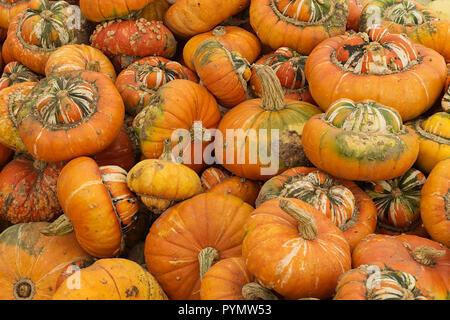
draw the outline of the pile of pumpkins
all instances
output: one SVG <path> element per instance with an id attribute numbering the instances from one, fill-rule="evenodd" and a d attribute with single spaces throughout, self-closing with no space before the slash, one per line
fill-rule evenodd
<path id="1" fill-rule="evenodd" d="M 0 299 L 31 299 L 256 300 L 330 299 L 341 300 L 450 300 L 450 63 L 450 22 L 448 0 L 438 0 L 425 4 L 408 0 L 112 0 L 91 1 L 0 0 L 1 79 L 0 87 Z M 203 156 L 199 160 L 194 150 L 199 147 Z M 180 130 L 186 134 L 172 138 Z"/>

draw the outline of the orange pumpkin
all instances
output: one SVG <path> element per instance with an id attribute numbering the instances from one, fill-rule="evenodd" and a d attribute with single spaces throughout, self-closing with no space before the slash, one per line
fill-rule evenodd
<path id="1" fill-rule="evenodd" d="M 50 221 L 57 217 L 61 214 L 61 208 L 56 193 L 57 179 L 64 165 L 62 162 L 46 163 L 39 160 L 34 160 L 22 155 L 17 157 L 6 165 L 0 173 L 0 216 L 6 220 L 15 223 Z"/>
<path id="2" fill-rule="evenodd" d="M 1 1 L 0 2 L 0 28 L 8 29 L 10 22 L 14 17 L 27 9 L 29 4 L 30 0 L 3 0 Z"/>
<path id="3" fill-rule="evenodd" d="M 127 259 L 115 258 L 110 259 L 102 259 L 68 277 L 57 290 L 53 296 L 53 300 L 167 300 L 167 296 L 163 291 L 154 277 L 146 270 L 136 263 Z M 74 286 L 72 283 L 76 283 L 79 287 Z"/>
<path id="4" fill-rule="evenodd" d="M 450 158 L 440 161 L 433 169 L 429 175 L 422 189 L 421 193 L 420 214 L 425 228 L 432 238 L 432 239 L 450 247 Z"/>
<path id="5" fill-rule="evenodd" d="M 358 24 L 360 17 L 362 11 L 367 3 L 366 1 L 353 0 L 349 0 L 349 15 L 347 21 L 346 29 L 349 30 L 358 31 Z"/>
<path id="6" fill-rule="evenodd" d="M 431 298 L 427 293 L 420 290 L 416 285 L 416 278 L 412 275 L 408 273 L 400 271 L 388 269 L 381 269 L 377 266 L 373 265 L 362 265 L 357 268 L 351 270 L 342 275 L 339 280 L 333 300 L 431 300 Z"/>
<path id="7" fill-rule="evenodd" d="M 133 63 L 120 73 L 115 83 L 116 86 L 123 99 L 127 113 L 134 115 L 140 112 L 147 103 L 151 97 L 160 87 L 169 82 L 176 79 L 184 79 L 198 82 L 197 75 L 186 67 L 175 61 L 169 60 L 163 57 L 151 56 L 139 60 Z"/>
<path id="8" fill-rule="evenodd" d="M 204 87 L 192 81 L 181 79 L 171 81 L 159 88 L 146 105 L 133 121 L 133 127 L 139 140 L 142 153 L 145 158 L 154 159 L 159 158 L 163 151 L 164 142 L 167 138 L 171 139 L 173 145 L 178 151 L 183 163 L 197 172 L 202 170 L 209 159 L 204 159 L 203 154 L 208 142 L 211 141 L 211 137 L 207 135 L 208 129 L 215 129 L 220 119 L 220 111 L 213 95 Z"/>
<path id="9" fill-rule="evenodd" d="M 342 99 L 335 102 L 326 113 L 313 116 L 306 124 L 303 130 L 302 142 L 305 153 L 309 160 L 318 168 L 336 177 L 349 180 L 368 181 L 392 179 L 403 174 L 412 167 L 417 158 L 419 151 L 419 144 L 418 137 L 411 128 L 403 125 L 402 120 L 398 112 L 394 109 L 369 100 L 358 102 L 354 102 L 348 99 Z"/>
<path id="10" fill-rule="evenodd" d="M 404 122 L 415 118 L 430 108 L 440 96 L 444 85 L 446 74 L 446 66 L 444 58 L 434 50 L 414 43 L 404 35 L 398 34 L 391 34 L 382 26 L 371 27 L 368 33 L 348 34 L 337 36 L 326 40 L 319 44 L 309 56 L 306 62 L 305 71 L 312 97 L 323 111 L 327 111 L 334 102 L 342 98 L 360 101 L 369 99 L 398 110 Z"/>
<path id="11" fill-rule="evenodd" d="M 56 290 L 57 279 L 65 266 L 81 259 L 90 257 L 79 245 L 73 233 L 58 237 L 54 236 L 45 236 L 39 231 L 48 226 L 48 222 L 33 222 L 13 225 L 0 234 L 0 286 L 0 300 L 51 300 Z"/>
<path id="12" fill-rule="evenodd" d="M 102 73 L 110 77 L 113 82 L 116 78 L 116 73 L 114 67 L 108 58 L 99 50 L 93 47 L 86 45 L 73 44 L 63 46 L 54 51 L 49 57 L 46 64 L 45 69 L 46 77 L 52 73 L 71 70 L 88 70 Z"/>
<path id="13" fill-rule="evenodd" d="M 251 64 L 253 63 L 260 54 L 261 50 L 261 45 L 259 39 L 252 33 L 242 28 L 234 26 L 221 26 L 216 27 L 210 31 L 193 36 L 188 40 L 183 48 L 183 59 L 187 67 L 194 71 L 195 69 L 193 62 L 193 58 L 197 49 L 202 42 L 213 39 L 219 41 L 223 47 L 231 52 L 237 52 Z"/>
<path id="14" fill-rule="evenodd" d="M 299 199 L 311 205 L 326 216 L 342 231 L 352 250 L 360 240 L 369 234 L 374 233 L 377 223 L 377 214 L 375 205 L 366 193 L 357 186 L 354 182 L 346 180 L 334 178 L 326 173 L 315 168 L 300 167 L 296 167 L 287 170 L 279 175 L 272 178 L 263 185 L 256 201 L 256 207 L 258 207 L 267 201 L 279 197 Z"/>
<path id="15" fill-rule="evenodd" d="M 175 34 L 182 38 L 188 38 L 197 34 L 209 31 L 215 26 L 231 16 L 245 9 L 251 1 L 249 0 L 230 0 L 226 1 L 218 0 L 179 0 L 168 9 L 164 17 L 164 24 L 168 26 Z"/>
<path id="16" fill-rule="evenodd" d="M 2 144 L 0 144 L 0 167 L 4 166 L 10 160 L 12 155 L 14 154 L 14 151 L 7 147 Z"/>
<path id="17" fill-rule="evenodd" d="M 249 271 L 261 284 L 288 299 L 311 298 L 326 299 L 333 295 L 339 276 L 351 269 L 351 257 L 350 248 L 341 231 L 326 217 L 309 204 L 297 199 L 280 198 L 270 200 L 264 203 L 252 213 L 246 224 L 246 233 L 242 247 L 242 255 Z"/>
<path id="18" fill-rule="evenodd" d="M 120 18 L 125 18 L 131 15 L 136 13 L 154 0 L 104 0 L 100 1 L 84 0 L 80 0 L 79 5 L 81 12 L 89 21 L 99 22 L 107 20 L 112 20 Z"/>
<path id="19" fill-rule="evenodd" d="M 228 194 L 236 196 L 240 198 L 244 201 L 253 206 L 255 205 L 255 201 L 257 197 L 260 190 L 260 186 L 258 182 L 236 176 L 234 176 L 225 179 L 219 183 L 210 188 L 207 192 Z"/>
<path id="20" fill-rule="evenodd" d="M 244 225 L 253 210 L 251 206 L 240 199 L 230 195 L 211 193 L 203 193 L 167 209 L 151 226 L 145 245 L 145 259 L 148 269 L 156 278 L 170 299 L 180 300 L 199 299 L 201 280 L 212 264 L 220 260 L 241 255 L 241 246 L 244 233 Z"/>
<path id="21" fill-rule="evenodd" d="M 244 101 L 248 98 L 247 91 L 247 84 L 251 75 L 251 70 L 248 61 L 241 56 L 238 52 L 227 50 L 218 40 L 210 39 L 202 42 L 197 48 L 192 59 L 193 65 L 198 76 L 203 84 L 216 98 L 218 103 L 222 106 L 227 108 L 231 108 Z"/>
<path id="22" fill-rule="evenodd" d="M 387 268 L 404 272 L 411 274 L 416 280 L 416 285 L 424 294 L 429 296 L 434 299 L 443 300 L 448 299 L 450 280 L 450 251 L 440 243 L 424 238 L 413 235 L 400 235 L 394 236 L 373 234 L 368 236 L 359 243 L 352 254 L 352 259 L 353 267 L 357 268 L 362 265 L 375 265 L 382 269 Z"/>
<path id="23" fill-rule="evenodd" d="M 8 63 L 4 68 L 3 73 L 0 78 L 0 90 L 18 83 L 25 82 L 38 82 L 41 78 L 41 76 L 37 74 L 32 71 L 27 67 L 16 61 Z"/>
<path id="24" fill-rule="evenodd" d="M 70 161 L 65 165 L 58 178 L 57 185 L 57 195 L 64 214 L 42 232 L 52 235 L 59 235 L 64 234 L 68 231 L 74 230 L 77 239 L 81 246 L 94 257 L 102 258 L 115 257 L 120 251 L 123 240 L 123 236 L 133 224 L 138 208 L 138 203 L 137 199 L 128 188 L 126 182 L 126 171 L 116 166 L 99 167 L 93 159 L 86 157 L 80 157 Z"/>
<path id="25" fill-rule="evenodd" d="M 268 289 L 256 282 L 253 276 L 248 270 L 245 264 L 245 260 L 241 257 L 234 257 L 225 259 L 219 261 L 210 268 L 205 274 L 201 282 L 200 295 L 201 300 L 278 300 L 278 297 Z"/>
<path id="26" fill-rule="evenodd" d="M 19 135 L 28 151 L 34 157 L 46 161 L 66 161 L 82 155 L 91 155 L 103 150 L 111 144 L 120 132 L 124 119 L 124 106 L 121 97 L 110 78 L 100 73 L 92 71 L 67 71 L 50 75 L 38 83 L 29 94 L 17 114 Z"/>
<path id="27" fill-rule="evenodd" d="M 377 0 L 371 2 L 362 10 L 359 21 L 359 31 L 365 32 L 374 24 L 380 24 L 386 26 L 391 33 L 406 34 L 409 38 L 415 42 L 435 50 L 444 57 L 447 62 L 450 62 L 450 45 L 447 40 L 450 35 L 450 21 L 444 20 L 439 20 L 437 16 L 428 8 L 423 6 L 416 1 L 392 0 Z"/>
<path id="28" fill-rule="evenodd" d="M 203 171 L 200 177 L 201 182 L 203 191 L 206 191 L 230 177 L 230 174 L 223 169 L 218 167 L 209 167 Z"/>
<path id="29" fill-rule="evenodd" d="M 267 180 L 291 167 L 310 164 L 304 155 L 301 141 L 303 126 L 312 116 L 321 113 L 317 107 L 309 103 L 285 98 L 280 82 L 272 68 L 268 66 L 255 64 L 254 67 L 262 85 L 262 98 L 247 100 L 228 111 L 220 121 L 218 128 L 222 135 L 221 139 L 216 138 L 216 145 L 215 154 L 218 163 L 235 175 L 253 180 Z"/>
<path id="30" fill-rule="evenodd" d="M 167 11 L 170 6 L 167 0 L 151 0 L 149 4 L 142 9 L 138 14 L 138 18 L 143 18 L 149 21 L 155 20 L 159 21 L 163 21 L 164 16 L 166 11 Z"/>
<path id="31" fill-rule="evenodd" d="M 283 0 L 279 1 L 273 0 L 252 0 L 249 13 L 251 25 L 255 31 L 262 43 L 269 46 L 274 50 L 283 47 L 288 47 L 303 55 L 309 55 L 313 48 L 326 39 L 345 32 L 349 8 L 348 0 L 332 0 L 328 1 L 314 0 L 310 0 L 306 1 L 302 0 Z"/>

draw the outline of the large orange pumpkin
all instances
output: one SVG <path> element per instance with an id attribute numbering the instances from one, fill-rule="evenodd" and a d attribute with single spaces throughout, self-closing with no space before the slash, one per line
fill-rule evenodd
<path id="1" fill-rule="evenodd" d="M 177 300 L 183 299 L 200 299 L 200 285 L 202 277 L 213 263 L 223 259 L 240 256 L 242 240 L 244 236 L 244 225 L 253 210 L 251 206 L 236 197 L 230 195 L 211 193 L 203 193 L 180 203 L 168 209 L 152 224 L 145 245 L 145 259 L 148 269 L 157 279 L 169 298 Z"/>
<path id="2" fill-rule="evenodd" d="M 421 193 L 420 214 L 425 228 L 433 239 L 449 247 L 450 247 L 450 158 L 440 161 L 433 169 L 429 175 L 422 189 Z"/>
<path id="3" fill-rule="evenodd" d="M 348 0 L 332 0 L 328 1 L 316 0 L 294 0 L 290 1 L 286 0 L 252 0 L 249 13 L 251 26 L 252 26 L 262 43 L 269 46 L 274 50 L 283 47 L 288 47 L 303 55 L 308 55 L 319 43 L 328 38 L 345 32 L 349 9 Z"/>
<path id="4" fill-rule="evenodd" d="M 138 209 L 138 203 L 137 199 L 128 188 L 126 182 L 126 171 L 116 166 L 99 167 L 94 160 L 88 157 L 80 157 L 70 161 L 65 165 L 58 178 L 57 185 L 57 196 L 64 214 L 42 232 L 52 235 L 61 235 L 73 230 L 80 245 L 93 256 L 101 258 L 107 258 L 116 256 L 123 245 L 123 234 L 129 230 L 133 223 Z"/>
<path id="5" fill-rule="evenodd" d="M 444 58 L 434 50 L 413 42 L 403 34 L 390 34 L 385 27 L 377 26 L 370 29 L 368 34 L 364 33 L 340 35 L 326 40 L 319 44 L 309 56 L 306 62 L 305 71 L 312 97 L 323 111 L 327 111 L 335 101 L 342 98 L 360 101 L 369 99 L 396 109 L 404 121 L 415 118 L 431 107 L 440 96 L 444 85 L 447 70 Z"/>
<path id="6" fill-rule="evenodd" d="M 448 299 L 450 290 L 450 250 L 443 245 L 437 242 L 424 238 L 413 235 L 398 235 L 394 236 L 374 234 L 368 236 L 359 243 L 352 253 L 352 263 L 354 268 L 364 265 L 375 265 L 382 269 L 387 268 L 404 272 L 411 274 L 416 280 L 416 285 L 424 294 L 429 296 L 434 299 L 443 300 Z"/>
<path id="7" fill-rule="evenodd" d="M 68 234 L 60 237 L 56 236 L 45 236 L 39 231 L 48 226 L 48 222 L 33 222 L 18 224 L 11 226 L 0 234 L 0 300 L 51 300 L 56 290 L 57 279 L 65 266 L 80 259 L 89 258 L 89 255 L 79 245 L 73 233 Z"/>
<path id="8" fill-rule="evenodd" d="M 271 199 L 264 203 L 253 212 L 246 225 L 246 233 L 242 247 L 242 254 L 249 272 L 254 275 L 257 280 L 266 287 L 273 290 L 288 299 L 312 298 L 325 299 L 329 298 L 333 295 L 339 276 L 351 269 L 351 258 L 350 247 L 343 234 L 330 220 L 310 205 L 300 200 L 289 198 Z"/>
<path id="9" fill-rule="evenodd" d="M 124 119 L 124 107 L 122 99 L 110 78 L 100 73 L 92 71 L 67 71 L 50 75 L 39 82 L 28 95 L 17 115 L 19 135 L 28 151 L 34 157 L 46 161 L 67 161 L 79 156 L 94 154 L 103 150 L 111 144 L 120 132 Z"/>
<path id="10" fill-rule="evenodd" d="M 369 100 L 358 102 L 354 102 L 348 99 L 342 99 L 335 102 L 326 113 L 313 116 L 306 124 L 303 130 L 302 142 L 305 153 L 309 160 L 318 168 L 336 177 L 350 180 L 367 181 L 391 179 L 400 176 L 412 167 L 417 158 L 419 150 L 419 139 L 412 129 L 402 124 L 402 119 L 396 110 Z"/>

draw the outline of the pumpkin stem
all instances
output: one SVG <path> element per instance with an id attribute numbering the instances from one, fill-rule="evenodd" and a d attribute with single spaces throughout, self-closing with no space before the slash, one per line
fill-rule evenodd
<path id="1" fill-rule="evenodd" d="M 212 33 L 214 37 L 220 37 L 225 35 L 226 33 L 226 31 L 225 26 L 217 26 L 213 29 Z"/>
<path id="2" fill-rule="evenodd" d="M 13 293 L 15 299 L 18 300 L 32 300 L 32 299 L 36 293 L 35 285 L 31 279 L 21 279 L 14 284 Z"/>
<path id="3" fill-rule="evenodd" d="M 168 138 L 164 140 L 163 145 L 163 151 L 159 159 L 162 160 L 176 163 L 177 162 L 174 156 L 173 156 L 171 139 L 169 138 Z"/>
<path id="4" fill-rule="evenodd" d="M 68 216 L 64 214 L 60 215 L 55 221 L 48 226 L 40 230 L 41 233 L 47 236 L 63 236 L 73 232 L 73 226 Z"/>
<path id="5" fill-rule="evenodd" d="M 404 245 L 411 253 L 414 260 L 423 265 L 427 266 L 431 266 L 435 265 L 437 259 L 445 255 L 445 250 L 438 250 L 434 248 L 426 246 L 421 246 L 417 247 L 413 250 L 412 250 L 410 245 L 406 243 L 404 243 Z"/>
<path id="6" fill-rule="evenodd" d="M 252 67 L 255 71 L 257 77 L 261 84 L 262 96 L 262 109 L 269 111 L 276 111 L 281 110 L 285 108 L 284 101 L 284 92 L 280 81 L 277 76 L 275 72 L 270 66 L 258 64 L 254 64 Z"/>
<path id="7" fill-rule="evenodd" d="M 243 296 L 245 300 L 278 300 L 278 297 L 271 292 L 271 290 L 265 287 L 260 284 L 255 282 L 245 284 L 242 288 L 242 296 Z"/>
<path id="8" fill-rule="evenodd" d="M 313 216 L 305 210 L 295 206 L 291 200 L 281 198 L 279 201 L 279 207 L 288 214 L 298 221 L 298 231 L 301 237 L 306 240 L 316 240 L 318 232 L 317 227 L 317 223 Z"/>
<path id="9" fill-rule="evenodd" d="M 219 260 L 219 253 L 215 248 L 211 247 L 206 247 L 200 251 L 198 257 L 200 273 L 200 279 L 203 279 L 204 274 L 208 271 L 213 264 Z"/>

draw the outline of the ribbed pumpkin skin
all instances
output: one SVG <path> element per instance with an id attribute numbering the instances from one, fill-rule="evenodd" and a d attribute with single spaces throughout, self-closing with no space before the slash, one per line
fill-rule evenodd
<path id="1" fill-rule="evenodd" d="M 30 0 L 3 0 L 1 1 L 0 2 L 0 28 L 8 29 L 10 22 L 14 17 L 27 9 L 29 4 Z"/>
<path id="2" fill-rule="evenodd" d="M 228 194 L 236 196 L 240 198 L 244 201 L 253 206 L 255 206 L 255 201 L 257 197 L 260 190 L 260 186 L 258 182 L 243 178 L 235 176 L 228 178 L 221 182 L 215 185 L 205 192 L 219 193 Z"/>
<path id="3" fill-rule="evenodd" d="M 201 182 L 203 191 L 206 191 L 210 189 L 216 185 L 229 178 L 230 176 L 224 169 L 217 167 L 209 167 L 203 171 L 200 177 Z"/>
<path id="4" fill-rule="evenodd" d="M 425 228 L 432 238 L 432 239 L 450 247 L 450 160 L 448 157 L 447 159 L 440 161 L 433 169 L 429 175 L 422 189 L 421 193 L 420 214 Z"/>
<path id="5" fill-rule="evenodd" d="M 244 141 L 245 145 L 239 145 L 237 137 L 234 140 L 234 150 L 233 159 L 229 159 L 227 149 L 232 148 L 226 144 L 222 150 L 216 150 L 216 156 L 218 160 L 224 167 L 235 175 L 253 180 L 267 180 L 291 167 L 302 165 L 307 161 L 306 157 L 302 158 L 301 139 L 305 125 L 311 117 L 320 113 L 320 109 L 310 103 L 288 99 L 284 99 L 284 109 L 277 111 L 264 110 L 262 98 L 246 100 L 235 107 L 224 115 L 219 124 L 218 129 L 223 135 L 223 141 L 227 142 L 227 130 L 238 130 L 242 129 L 244 133 L 251 129 L 258 135 L 261 129 L 267 129 L 268 135 L 272 129 L 279 130 L 279 165 L 273 174 L 265 174 L 261 168 L 269 168 L 271 164 L 263 164 L 261 160 L 262 155 L 258 155 L 256 164 L 250 162 L 250 156 L 256 156 L 249 154 L 250 148 L 249 143 L 255 143 L 262 150 L 267 150 L 267 155 L 271 155 L 270 137 L 265 142 L 261 139 L 254 140 L 251 136 Z M 238 158 L 242 153 L 244 164 L 238 163 Z"/>
<path id="6" fill-rule="evenodd" d="M 61 214 L 61 208 L 56 193 L 56 186 L 58 177 L 64 165 L 62 162 L 50 163 L 44 163 L 40 161 L 34 161 L 24 156 L 19 156 L 6 165 L 0 173 L 0 216 L 4 219 L 14 223 L 49 221 L 57 217 Z"/>
<path id="7" fill-rule="evenodd" d="M 364 265 L 375 265 L 382 269 L 388 268 L 409 273 L 416 278 L 418 288 L 427 295 L 434 299 L 443 300 L 448 299 L 449 287 L 450 283 L 448 277 L 450 270 L 450 253 L 448 249 L 440 243 L 424 238 L 413 235 L 400 235 L 394 236 L 374 234 L 368 236 L 359 243 L 352 254 L 352 264 L 354 268 Z M 417 261 L 413 258 L 412 251 L 422 246 L 430 247 L 434 249 L 443 251 L 444 255 L 437 258 L 435 264 L 430 266 L 425 265 Z"/>
<path id="8" fill-rule="evenodd" d="M 179 0 L 168 9 L 164 17 L 164 24 L 168 26 L 174 33 L 183 38 L 188 38 L 194 35 L 208 31 L 226 19 L 246 8 L 250 2 L 250 0 L 230 0 L 226 1 L 218 0 Z"/>
<path id="9" fill-rule="evenodd" d="M 372 100 L 395 109 L 399 112 L 404 122 L 413 119 L 429 109 L 440 96 L 444 85 L 446 74 L 446 66 L 444 58 L 435 51 L 419 44 L 414 43 L 403 35 L 390 34 L 380 27 L 374 29 L 365 40 L 362 35 L 340 35 L 326 40 L 319 44 L 309 56 L 306 63 L 305 71 L 312 97 L 323 111 L 327 111 L 333 103 L 339 99 L 350 99 L 355 101 Z M 400 57 L 391 49 L 385 49 L 389 46 L 402 48 Z M 374 48 L 363 54 L 361 48 L 368 45 Z M 384 62 L 380 65 L 373 63 L 374 59 Z M 345 63 L 352 61 L 351 68 L 345 67 Z M 350 58 L 353 51 L 358 59 Z"/>
<path id="10" fill-rule="evenodd" d="M 394 109 L 381 105 L 373 101 L 364 101 L 356 103 L 347 99 L 342 99 L 335 102 L 326 113 L 313 116 L 305 125 L 303 131 L 302 142 L 305 153 L 309 160 L 318 168 L 336 177 L 349 180 L 367 181 L 391 179 L 401 175 L 411 168 L 417 158 L 419 150 L 418 138 L 411 128 L 403 125 L 401 117 Z"/>
<path id="11" fill-rule="evenodd" d="M 79 245 L 73 233 L 63 236 L 59 236 L 47 237 L 40 233 L 40 230 L 48 226 L 48 222 L 35 222 L 33 223 L 25 223 L 13 225 L 0 234 L 0 300 L 26 299 L 41 300 L 50 300 L 55 292 L 57 279 L 63 268 L 68 264 L 90 256 Z M 24 287 L 24 283 L 30 281 L 35 288 L 28 294 L 23 297 L 18 296 L 14 287 Z"/>
<path id="12" fill-rule="evenodd" d="M 28 67 L 35 72 L 44 75 L 45 73 L 45 65 L 50 54 L 57 48 L 67 44 L 80 43 L 88 42 L 85 34 L 86 24 L 85 18 L 81 15 L 80 29 L 77 24 L 70 24 L 68 20 L 73 19 L 73 10 L 67 2 L 63 1 L 32 0 L 28 9 L 12 19 L 8 30 L 9 46 L 11 56 L 15 59 Z"/>
<path id="13" fill-rule="evenodd" d="M 164 0 L 152 0 L 149 4 L 142 9 L 138 15 L 139 18 L 144 18 L 149 21 L 155 20 L 162 21 L 164 17 L 165 13 L 168 9 L 170 5 L 169 5 L 168 1 Z"/>
<path id="14" fill-rule="evenodd" d="M 27 149 L 21 139 L 18 132 L 17 113 L 23 106 L 23 101 L 31 91 L 37 83 L 35 82 L 22 82 L 3 89 L 0 92 L 0 143 L 10 148 L 15 151 L 23 153 L 28 153 Z"/>
<path id="15" fill-rule="evenodd" d="M 193 129 L 194 122 L 200 122 L 203 128 L 210 129 L 216 128 L 220 118 L 220 111 L 213 95 L 204 87 L 192 81 L 180 79 L 176 79 L 164 85 L 155 93 L 154 98 L 135 118 L 133 122 L 133 127 L 140 143 L 140 147 L 145 158 L 155 159 L 160 157 L 163 151 L 163 144 L 166 139 L 171 137 L 175 129 L 182 129 L 189 130 Z M 205 163 L 194 163 L 195 144 L 191 143 L 183 146 L 183 163 L 199 173 L 203 168 Z M 206 144 L 202 147 L 205 148 Z"/>
<path id="16" fill-rule="evenodd" d="M 341 231 L 334 225 L 332 221 L 307 203 L 296 199 L 289 199 L 294 206 L 304 210 L 315 219 L 317 226 L 317 237 L 313 240 L 307 240 L 301 237 L 297 228 L 299 223 L 291 216 L 279 207 L 279 199 L 273 199 L 266 202 L 254 211 L 252 213 L 246 224 L 246 233 L 242 247 L 242 255 L 246 262 L 246 266 L 251 274 L 266 287 L 272 289 L 287 299 L 295 299 L 311 297 L 321 299 L 329 298 L 333 295 L 339 276 L 345 272 L 351 269 L 351 257 L 350 248 Z"/>
<path id="17" fill-rule="evenodd" d="M 425 119 L 419 119 L 408 124 L 417 134 L 419 138 L 419 153 L 416 164 L 420 170 L 426 173 L 430 173 L 436 164 L 440 161 L 450 157 L 450 114 L 445 112 L 438 112 Z"/>
<path id="18" fill-rule="evenodd" d="M 99 50 L 90 46 L 82 44 L 74 44 L 72 45 L 66 45 L 59 48 L 50 55 L 45 67 L 45 73 L 47 76 L 52 73 L 73 70 L 86 70 L 99 72 L 104 74 L 111 78 L 114 82 L 116 78 L 116 73 L 114 67 L 108 58 Z"/>
<path id="19" fill-rule="evenodd" d="M 131 14 L 135 12 L 144 8 L 148 4 L 152 2 L 152 0 L 103 0 L 99 1 L 89 0 L 80 0 L 79 4 L 81 12 L 87 19 L 91 21 L 98 22 L 120 18 L 125 18 Z"/>
<path id="20" fill-rule="evenodd" d="M 415 277 L 408 273 L 390 269 L 382 270 L 379 267 L 371 265 L 363 265 L 345 273 L 340 277 L 333 300 L 404 300 L 405 298 L 411 300 L 432 300 L 427 294 L 416 287 L 416 282 Z"/>
<path id="21" fill-rule="evenodd" d="M 79 157 L 68 162 L 61 172 L 57 184 L 57 195 L 62 208 L 65 214 L 71 221 L 78 241 L 83 248 L 93 256 L 101 258 L 108 258 L 113 257 L 119 253 L 122 239 L 122 234 L 131 225 L 134 216 L 138 209 L 137 199 L 126 186 L 126 172 L 116 167 L 99 167 L 93 159 L 86 157 Z"/>
<path id="22" fill-rule="evenodd" d="M 304 0 L 286 1 L 264 0 L 252 0 L 250 7 L 250 22 L 252 26 L 262 43 L 269 46 L 274 50 L 284 46 L 292 49 L 304 55 L 308 55 L 319 43 L 328 38 L 341 34 L 345 31 L 348 14 L 349 10 L 348 5 L 348 0 L 335 0 L 323 2 L 316 0 L 302 1 Z"/>
<path id="23" fill-rule="evenodd" d="M 90 71 L 67 71 L 49 76 L 39 82 L 30 93 L 18 113 L 18 127 L 19 135 L 30 154 L 34 157 L 46 161 L 67 161 L 79 156 L 91 155 L 103 150 L 117 137 L 123 124 L 125 112 L 123 102 L 111 79 L 101 73 Z M 44 95 L 47 99 L 42 99 Z"/>
<path id="24" fill-rule="evenodd" d="M 404 175 L 394 179 L 378 181 L 371 181 L 364 184 L 364 190 L 372 199 L 377 207 L 378 225 L 378 232 L 382 233 L 386 232 L 391 233 L 396 233 L 411 232 L 421 225 L 420 212 L 421 189 L 426 180 L 425 174 L 411 167 Z"/>
<path id="25" fill-rule="evenodd" d="M 171 31 L 160 21 L 148 21 L 141 17 L 139 20 L 126 21 L 118 20 L 108 21 L 98 25 L 90 38 L 91 45 L 100 50 L 109 57 L 117 55 L 126 55 L 144 57 L 154 55 L 170 58 L 175 54 L 177 43 Z"/>
<path id="26" fill-rule="evenodd" d="M 241 257 L 234 257 L 220 260 L 210 268 L 205 274 L 201 282 L 200 295 L 200 300 L 246 300 L 242 295 L 242 287 L 245 285 L 254 281 L 254 277 L 250 273 L 246 267 L 245 260 Z"/>
<path id="27" fill-rule="evenodd" d="M 375 231 L 377 220 L 375 205 L 364 191 L 359 188 L 354 182 L 335 178 L 316 168 L 300 167 L 296 167 L 287 170 L 279 175 L 272 178 L 263 185 L 256 201 L 257 208 L 265 202 L 278 197 L 295 198 L 303 201 L 311 205 L 331 220 L 343 233 L 352 250 L 362 238 Z"/>
<path id="28" fill-rule="evenodd" d="M 247 83 L 251 75 L 250 64 L 238 54 L 240 53 L 227 50 L 220 42 L 214 39 L 209 39 L 201 43 L 197 48 L 192 59 L 195 70 L 204 86 L 215 96 L 219 104 L 227 108 L 231 108 L 243 102 L 247 99 Z"/>
<path id="29" fill-rule="evenodd" d="M 115 84 L 124 101 L 125 106 L 127 113 L 134 115 L 142 110 L 146 105 L 153 94 L 162 86 L 167 83 L 176 79 L 181 79 L 190 80 L 198 83 L 198 78 L 196 74 L 186 67 L 175 61 L 172 61 L 163 57 L 153 56 L 146 57 L 135 62 L 120 72 Z"/>
<path id="30" fill-rule="evenodd" d="M 38 82 L 41 78 L 41 76 L 36 74 L 27 67 L 17 61 L 13 61 L 5 65 L 4 70 L 3 68 L 3 73 L 0 79 L 0 90 L 18 83 L 25 82 Z"/>
<path id="31" fill-rule="evenodd" d="M 188 40 L 183 48 L 183 59 L 187 67 L 194 71 L 193 58 L 197 49 L 202 42 L 210 39 L 214 39 L 220 42 L 223 46 L 225 48 L 230 51 L 236 51 L 251 64 L 254 62 L 261 52 L 261 45 L 259 39 L 252 33 L 242 28 L 234 26 L 216 26 L 213 30 L 193 36 Z"/>
<path id="32" fill-rule="evenodd" d="M 220 260 L 241 255 L 241 246 L 244 233 L 244 225 L 254 208 L 236 197 L 228 195 L 211 193 L 203 193 L 180 203 L 166 210 L 152 225 L 146 239 L 145 248 L 145 261 L 150 272 L 155 276 L 170 299 L 200 299 L 200 280 L 198 256 L 201 250 L 208 247 L 213 247 L 218 251 Z"/>
<path id="33" fill-rule="evenodd" d="M 361 13 L 359 24 L 359 31 L 366 31 L 371 24 L 381 24 L 387 27 L 391 33 L 404 33 L 413 41 L 436 51 L 444 57 L 447 62 L 450 62 L 450 45 L 447 40 L 450 35 L 450 22 L 445 20 L 439 20 L 431 10 L 414 1 L 388 0 L 376 0 L 367 5 Z"/>
<path id="34" fill-rule="evenodd" d="M 167 297 L 153 276 L 138 264 L 127 259 L 117 258 L 101 259 L 90 266 L 82 269 L 76 275 L 72 275 L 63 282 L 53 296 L 53 300 L 167 300 Z M 73 288 L 67 285 L 77 277 L 81 288 Z"/>

